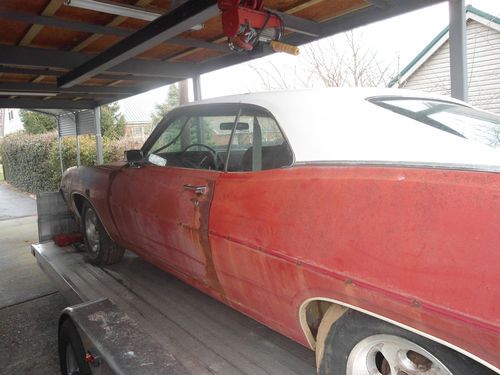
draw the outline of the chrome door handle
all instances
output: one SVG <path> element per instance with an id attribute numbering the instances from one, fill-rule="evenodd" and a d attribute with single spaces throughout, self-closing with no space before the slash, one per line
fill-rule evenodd
<path id="1" fill-rule="evenodd" d="M 184 189 L 192 191 L 196 194 L 199 195 L 203 195 L 207 193 L 208 189 L 208 187 L 204 185 L 196 185 L 186 184 L 182 187 L 184 187 Z"/>

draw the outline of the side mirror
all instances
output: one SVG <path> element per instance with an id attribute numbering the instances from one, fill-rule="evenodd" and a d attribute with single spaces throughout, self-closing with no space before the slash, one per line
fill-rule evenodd
<path id="1" fill-rule="evenodd" d="M 136 166 L 143 161 L 143 154 L 142 150 L 128 150 L 124 152 L 126 161 L 128 162 L 130 166 Z"/>

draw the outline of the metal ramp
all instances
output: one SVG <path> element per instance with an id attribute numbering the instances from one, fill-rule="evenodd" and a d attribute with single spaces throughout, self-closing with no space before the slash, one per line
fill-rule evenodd
<path id="1" fill-rule="evenodd" d="M 101 268 L 90 265 L 85 260 L 85 255 L 72 247 L 61 248 L 50 242 L 32 245 L 32 252 L 41 267 L 49 276 L 71 304 L 109 299 L 117 309 L 127 315 L 161 347 L 159 356 L 168 356 L 176 362 L 175 370 L 161 373 L 212 374 L 249 374 L 253 375 L 268 374 L 315 374 L 315 360 L 313 352 L 228 307 L 149 264 L 128 251 L 121 263 Z"/>

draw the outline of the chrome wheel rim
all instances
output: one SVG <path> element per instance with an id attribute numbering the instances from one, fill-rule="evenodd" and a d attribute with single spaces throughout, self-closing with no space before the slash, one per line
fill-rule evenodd
<path id="1" fill-rule="evenodd" d="M 99 234 L 97 226 L 97 222 L 98 220 L 96 215 L 93 209 L 88 209 L 85 216 L 85 232 L 89 251 L 96 254 L 99 250 Z"/>
<path id="2" fill-rule="evenodd" d="M 442 362 L 429 352 L 420 346 L 410 341 L 400 337 L 391 335 L 375 335 L 366 338 L 359 342 L 352 350 L 348 358 L 346 375 L 453 375 Z"/>
<path id="3" fill-rule="evenodd" d="M 71 345 L 72 344 L 70 344 L 66 346 L 66 368 L 67 372 L 69 375 L 73 375 L 80 374 L 79 368 L 74 351 Z"/>

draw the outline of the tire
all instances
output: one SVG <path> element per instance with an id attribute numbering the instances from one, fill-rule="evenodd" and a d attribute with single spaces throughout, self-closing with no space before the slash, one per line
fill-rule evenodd
<path id="1" fill-rule="evenodd" d="M 108 265 L 116 263 L 120 261 L 124 254 L 124 248 L 115 243 L 109 236 L 106 231 L 93 207 L 88 202 L 84 202 L 82 209 L 82 221 L 81 219 L 82 232 L 86 249 L 90 263 L 97 265 Z"/>
<path id="2" fill-rule="evenodd" d="M 332 325 L 319 328 L 318 338 L 323 337 L 325 341 L 318 343 L 323 349 L 322 358 L 317 358 L 318 374 L 323 375 L 391 375 L 435 374 L 444 375 L 494 375 L 494 372 L 465 356 L 433 341 L 388 323 L 353 310 L 349 310 Z M 323 328 L 327 332 L 320 332 Z M 435 372 L 438 367 L 441 371 Z"/>
<path id="3" fill-rule="evenodd" d="M 59 331 L 58 348 L 61 374 L 66 375 L 73 375 L 77 374 L 84 375 L 91 375 L 91 371 L 89 366 L 85 359 L 86 352 L 85 351 L 78 332 L 71 319 L 67 318 L 62 324 Z"/>

